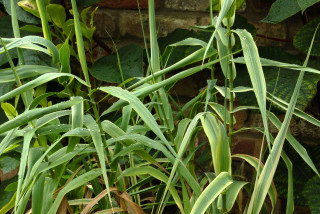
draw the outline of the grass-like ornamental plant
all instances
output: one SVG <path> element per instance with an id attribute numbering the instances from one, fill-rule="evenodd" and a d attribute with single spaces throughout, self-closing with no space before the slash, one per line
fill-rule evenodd
<path id="1" fill-rule="evenodd" d="M 280 158 L 285 162 L 288 172 L 288 180 L 286 213 L 294 213 L 294 197 L 292 163 L 282 148 L 286 140 L 318 177 L 318 171 L 305 149 L 287 130 L 293 114 L 320 127 L 320 121 L 295 107 L 305 72 L 320 74 L 319 70 L 307 67 L 314 40 L 310 44 L 309 52 L 303 66 L 260 58 L 258 50 L 251 34 L 244 29 L 234 29 L 236 1 L 232 0 L 219 1 L 220 10 L 217 18 L 213 16 L 211 4 L 211 26 L 197 29 L 209 31 L 211 35 L 208 41 L 190 38 L 168 45 L 164 53 L 160 52 L 156 30 L 154 0 L 149 0 L 150 54 L 147 46 L 148 73 L 131 84 L 128 80 L 119 86 L 103 86 L 94 88 L 86 59 L 84 38 L 76 1 L 71 0 L 74 32 L 76 39 L 76 54 L 81 66 L 82 74 L 76 74 L 70 70 L 69 36 L 58 49 L 50 35 L 46 7 L 52 7 L 49 2 L 36 0 L 37 12 L 40 16 L 44 37 L 32 36 L 20 37 L 15 7 L 11 6 L 12 22 L 15 38 L 1 38 L 0 54 L 6 54 L 10 67 L 0 70 L 0 84 L 16 84 L 12 89 L 0 95 L 1 106 L 8 120 L 0 124 L 0 158 L 19 154 L 19 168 L 17 177 L 10 181 L 0 193 L 5 196 L 5 203 L 0 208 L 0 213 L 74 213 L 124 213 L 135 214 L 150 213 L 154 214 L 163 213 L 201 214 L 228 213 L 236 206 L 239 213 L 274 213 L 278 196 L 273 180 Z M 213 70 L 214 65 L 221 67 L 225 84 L 219 87 L 213 71 L 208 84 L 198 95 L 181 107 L 176 105 L 176 111 L 172 108 L 176 103 L 168 91 L 174 84 L 193 74 L 209 69 Z M 289 104 L 268 91 L 262 66 L 271 66 L 301 71 Z M 233 135 L 252 128 L 264 134 L 259 158 L 243 154 L 231 154 Z M 260 111 L 264 128 L 248 127 L 235 131 L 234 113 L 247 109 Z M 23 52 L 29 49 L 42 52 L 52 59 L 51 65 L 29 65 L 24 63 Z M 199 48 L 185 57 L 166 67 L 167 56 L 175 48 L 181 46 L 195 46 Z M 245 64 L 252 87 L 233 87 L 237 76 L 236 64 Z M 253 90 L 258 106 L 234 106 L 235 95 Z M 239 159 L 253 167 L 256 176 L 245 178 L 232 164 Z M 283 123 L 267 107 L 267 101 L 287 111 Z M 116 102 L 101 112 L 103 101 L 97 100 L 97 93 L 117 98 Z M 280 130 L 276 136 L 269 133 L 268 123 L 272 123 Z M 18 50 L 19 62 L 15 64 L 11 57 L 12 50 Z M 234 50 L 235 37 L 240 38 L 241 50 Z M 218 103 L 217 94 L 223 94 L 224 104 Z M 203 143 L 196 139 L 202 132 L 206 139 Z M 169 79 L 164 75 L 177 70 Z M 199 152 L 205 144 L 206 148 L 199 158 Z M 234 58 L 240 52 L 243 56 Z M 200 165 L 197 159 L 204 159 Z M 79 93 L 80 88 L 86 93 Z M 50 83 L 54 89 L 48 87 Z"/>

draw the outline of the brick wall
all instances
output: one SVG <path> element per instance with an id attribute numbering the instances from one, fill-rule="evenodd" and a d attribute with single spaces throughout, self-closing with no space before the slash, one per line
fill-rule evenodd
<path id="1" fill-rule="evenodd" d="M 97 28 L 97 34 L 102 39 L 109 39 L 106 29 L 113 38 L 124 43 L 132 41 L 141 43 L 143 37 L 137 3 L 136 0 L 106 0 L 97 5 L 101 8 L 96 12 L 95 21 Z M 177 28 L 188 28 L 193 25 L 205 25 L 209 24 L 209 15 L 208 10 L 209 4 L 209 0 L 156 0 L 156 17 L 158 33 L 159 37 L 165 36 Z M 294 34 L 302 25 L 302 21 L 296 18 L 293 23 L 291 19 L 285 22 L 275 25 L 271 25 L 258 22 L 266 16 L 270 6 L 270 1 L 258 0 L 248 0 L 244 6 L 238 13 L 246 17 L 250 23 L 254 24 L 257 29 L 257 34 L 262 36 L 257 38 L 258 45 L 271 45 L 285 47 L 289 47 L 291 43 Z M 142 20 L 146 35 L 148 36 L 148 16 L 147 14 L 148 0 L 140 0 L 140 6 L 142 14 Z M 266 37 L 276 39 L 267 39 L 262 37 Z"/>
<path id="2" fill-rule="evenodd" d="M 141 27 L 141 18 L 147 39 L 149 38 L 148 31 L 148 0 L 140 0 L 141 16 L 140 17 L 136 0 L 107 0 L 98 4 L 99 8 L 95 16 L 95 24 L 97 28 L 97 36 L 103 41 L 109 41 L 111 46 L 110 38 L 106 32 L 106 29 L 119 46 L 130 43 L 138 43 L 143 45 L 143 35 Z M 266 16 L 270 8 L 272 1 L 258 0 L 246 0 L 246 4 L 237 12 L 248 19 L 249 23 L 253 24 L 257 29 L 257 33 L 256 42 L 258 46 L 275 46 L 284 48 L 292 52 L 296 51 L 292 46 L 292 41 L 295 34 L 303 25 L 302 18 L 298 15 L 278 24 L 269 24 L 258 22 Z M 155 0 L 156 10 L 156 17 L 158 37 L 164 36 L 178 28 L 190 29 L 192 25 L 209 25 L 209 14 L 208 10 L 209 4 L 209 0 Z M 303 121 L 294 121 L 291 126 L 291 130 L 295 136 L 308 137 L 306 141 L 312 143 L 316 141 L 320 138 L 320 129 Z M 187 95 L 185 90 L 181 90 L 179 87 L 175 88 L 175 94 L 179 95 L 187 99 L 198 93 L 198 89 L 202 87 L 206 84 L 205 80 L 200 83 L 198 78 L 191 78 L 183 80 L 189 84 Z M 251 114 L 245 112 L 241 112 L 236 115 L 241 123 L 236 125 L 236 128 L 241 128 L 242 124 L 249 126 L 262 126 L 261 115 Z M 271 127 L 272 133 L 277 133 L 277 128 Z M 241 143 L 240 136 L 236 142 Z M 252 141 L 251 135 L 249 140 Z M 248 140 L 248 137 L 243 138 Z"/>

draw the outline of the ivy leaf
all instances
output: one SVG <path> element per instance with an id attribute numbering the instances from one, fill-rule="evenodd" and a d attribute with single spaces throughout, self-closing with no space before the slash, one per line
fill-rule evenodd
<path id="1" fill-rule="evenodd" d="M 5 181 L 1 182 L 0 187 L 0 209 L 4 207 L 10 200 L 13 196 L 15 192 L 16 191 L 9 192 L 5 191 L 6 187 L 10 185 L 11 183 L 16 181 L 18 176 L 15 176 L 15 177 Z"/>
<path id="2" fill-rule="evenodd" d="M 289 102 L 294 89 L 293 87 L 296 83 L 300 71 L 294 71 L 292 70 L 274 67 L 265 67 L 263 68 L 267 86 L 267 91 L 282 99 L 287 102 Z M 320 79 L 320 75 L 309 73 L 305 73 L 303 81 L 296 106 L 300 109 L 304 110 L 316 94 L 317 90 L 317 83 Z M 279 48 L 264 47 L 259 49 L 259 53 L 261 57 L 275 60 L 295 64 L 302 64 L 302 62 L 295 56 L 288 54 Z M 251 86 L 250 81 L 248 81 L 248 75 L 246 70 L 244 66 L 238 64 L 237 71 L 237 77 L 235 80 L 235 86 Z M 251 105 L 255 105 L 256 103 L 251 91 L 246 93 L 241 93 L 237 94 L 238 99 L 244 104 Z M 309 67 L 317 66 L 310 60 Z"/>
<path id="3" fill-rule="evenodd" d="M 20 161 L 15 158 L 14 158 L 7 156 L 3 157 L 5 158 L 1 158 L 0 163 L 0 168 L 5 175 L 7 173 L 18 168 L 20 163 Z"/>
<path id="4" fill-rule="evenodd" d="M 320 199 L 319 201 L 320 195 L 320 178 L 317 176 L 312 177 L 314 178 L 309 179 L 303 192 L 304 196 L 307 200 L 307 203 L 309 206 L 312 214 L 316 214 L 320 213 Z"/>
<path id="5" fill-rule="evenodd" d="M 318 0 L 297 0 L 298 3 L 301 8 L 302 12 L 306 11 L 304 10 L 316 3 L 320 1 Z"/>
<path id="6" fill-rule="evenodd" d="M 0 33 L 1 37 L 6 38 L 12 38 L 13 36 L 13 31 L 11 21 L 11 17 L 9 16 L 5 16 L 0 19 Z M 1 54 L 4 55 L 6 54 Z"/>
<path id="7" fill-rule="evenodd" d="M 275 24 L 280 22 L 292 16 L 301 11 L 304 12 L 305 9 L 320 1 L 320 0 L 278 0 L 273 3 L 269 12 L 267 16 L 262 21 L 261 19 L 262 22 Z"/>
<path id="8" fill-rule="evenodd" d="M 192 46 L 188 45 L 171 47 L 169 45 L 182 41 L 188 38 L 196 38 L 206 42 L 208 42 L 210 38 L 211 34 L 211 33 L 201 31 L 203 32 L 197 32 L 192 30 L 182 29 L 177 29 L 175 30 L 164 37 L 159 37 L 158 41 L 160 52 L 162 55 L 162 63 L 167 66 L 169 66 L 181 60 L 192 53 L 201 48 L 200 46 Z"/>
<path id="9" fill-rule="evenodd" d="M 320 17 L 318 17 L 302 27 L 297 33 L 294 38 L 294 39 L 293 43 L 296 48 L 307 53 L 308 50 L 312 39 L 314 34 L 317 27 L 320 22 Z M 313 46 L 311 51 L 311 55 L 316 56 L 320 56 L 320 30 L 318 30 L 315 36 L 315 38 Z"/>
<path id="10" fill-rule="evenodd" d="M 120 60 L 120 64 L 122 69 L 123 75 L 123 79 L 124 81 L 130 78 L 135 77 L 143 77 L 143 51 L 142 47 L 136 44 L 130 44 L 121 48 L 118 52 Z M 97 79 L 107 82 L 116 83 L 121 83 L 122 79 L 118 63 L 117 54 L 112 54 L 107 56 L 103 57 L 96 61 L 92 68 L 90 69 L 90 73 Z"/>
<path id="11" fill-rule="evenodd" d="M 18 1 L 16 0 L 14 0 L 14 2 L 16 5 L 16 11 L 18 20 L 24 22 L 31 24 L 40 24 L 40 19 L 32 15 L 24 10 L 19 6 L 17 4 Z M 10 16 L 11 14 L 11 7 L 10 0 L 2 0 L 4 6 L 6 11 Z"/>
<path id="12" fill-rule="evenodd" d="M 48 6 L 47 4 L 46 10 L 51 19 L 55 25 L 56 25 L 60 28 L 62 28 L 64 23 L 65 23 L 66 19 L 66 15 L 64 7 L 60 5 L 56 4 L 49 4 Z"/>
<path id="13" fill-rule="evenodd" d="M 77 5 L 80 9 L 80 7 L 84 8 L 94 4 L 103 1 L 101 0 L 76 0 Z"/>
<path id="14" fill-rule="evenodd" d="M 1 103 L 1 107 L 4 111 L 8 119 L 10 120 L 16 117 L 18 114 L 17 110 L 9 103 Z"/>

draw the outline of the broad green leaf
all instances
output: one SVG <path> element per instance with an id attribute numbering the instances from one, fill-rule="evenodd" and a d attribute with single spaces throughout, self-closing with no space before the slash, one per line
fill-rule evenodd
<path id="1" fill-rule="evenodd" d="M 13 195 L 8 203 L 0 209 L 0 214 L 7 214 L 11 209 L 12 211 L 12 207 L 13 209 L 15 204 L 16 193 L 13 194 L 15 195 Z"/>
<path id="2" fill-rule="evenodd" d="M 46 66 L 38 65 L 21 65 L 16 67 L 16 70 L 18 74 L 20 79 L 30 78 L 33 77 L 38 76 L 42 74 L 49 73 L 56 73 L 59 71 L 55 68 Z M 13 73 L 11 68 L 6 68 L 8 69 L 4 69 L 0 70 L 0 83 L 10 82 L 14 82 L 16 80 Z"/>
<path id="3" fill-rule="evenodd" d="M 75 32 L 74 25 L 74 19 L 69 19 L 64 23 L 63 27 L 62 31 L 63 30 L 64 35 L 68 37 L 69 35 L 69 38 L 73 38 Z"/>
<path id="4" fill-rule="evenodd" d="M 10 120 L 17 116 L 18 114 L 17 110 L 9 103 L 3 103 L 5 102 L 1 103 L 1 107 L 4 111 L 9 120 Z"/>
<path id="5" fill-rule="evenodd" d="M 260 60 L 258 51 L 256 46 L 250 33 L 245 30 L 234 30 L 235 34 L 236 32 L 240 38 L 244 56 L 246 64 L 251 81 L 254 91 L 260 110 L 267 139 L 269 145 L 270 140 L 269 139 L 268 122 L 266 112 L 266 82 L 264 76 L 263 71 Z"/>
<path id="6" fill-rule="evenodd" d="M 6 38 L 12 38 L 14 37 L 13 32 L 12 25 L 11 16 L 7 15 L 5 16 L 3 16 L 0 20 L 0 33 L 1 37 Z M 16 52 L 15 55 L 17 55 Z M 11 53 L 10 54 L 11 56 Z"/>
<path id="7" fill-rule="evenodd" d="M 315 31 L 317 27 L 320 22 L 320 17 L 317 18 L 311 21 L 305 25 L 298 31 L 294 37 L 294 39 L 293 43 L 296 48 L 306 53 L 307 52 L 311 41 L 313 37 Z M 320 32 L 319 29 L 315 36 L 314 45 L 313 49 L 312 47 L 311 55 L 316 56 L 320 56 Z"/>
<path id="8" fill-rule="evenodd" d="M 4 156 L 6 157 L 1 157 L 0 162 L 0 168 L 2 172 L 4 175 L 13 170 L 17 169 L 19 167 L 20 163 L 20 161 L 16 158 L 8 156 Z"/>
<path id="9" fill-rule="evenodd" d="M 124 81 L 133 77 L 142 77 L 144 73 L 143 68 L 143 51 L 141 46 L 134 44 L 130 44 L 119 49 L 118 53 L 119 55 Z M 90 72 L 94 77 L 98 79 L 106 82 L 121 83 L 122 79 L 119 68 L 117 57 L 115 54 L 112 54 L 107 56 L 103 57 L 96 62 L 95 62 L 93 66 L 90 70 Z"/>
<path id="10" fill-rule="evenodd" d="M 262 20 L 260 21 L 268 23 L 276 24 L 292 16 L 300 11 L 304 12 L 307 8 L 320 1 L 318 0 L 278 0 L 273 3 L 267 16 Z"/>
<path id="11" fill-rule="evenodd" d="M 267 16 L 262 20 L 261 21 L 263 22 L 275 24 L 280 22 L 292 16 L 300 11 L 301 9 L 297 1 L 298 0 L 278 0 L 273 3 Z"/>
<path id="12" fill-rule="evenodd" d="M 39 24 L 40 22 L 40 20 L 36 17 L 32 15 L 28 12 L 27 12 L 19 6 L 17 6 L 22 3 L 17 4 L 18 3 L 18 0 L 14 0 L 14 2 L 16 5 L 17 16 L 18 20 L 26 23 L 35 24 Z M 11 0 L 2 0 L 2 2 L 5 8 L 6 12 L 10 15 L 11 15 Z M 26 0 L 22 2 L 27 2 L 31 0 Z"/>
<path id="13" fill-rule="evenodd" d="M 88 11 L 92 8 L 90 7 L 92 6 L 88 7 L 82 10 L 80 14 L 80 18 L 83 23 L 87 23 L 87 15 Z"/>
<path id="14" fill-rule="evenodd" d="M 47 54 L 40 51 L 28 49 L 25 49 L 23 52 L 23 54 L 26 66 L 27 65 L 40 65 L 52 67 L 52 66 L 55 67 L 52 63 L 52 58 L 47 56 Z"/>
<path id="15" fill-rule="evenodd" d="M 46 10 L 48 15 L 51 19 L 55 25 L 56 25 L 60 28 L 62 28 L 64 23 L 66 20 L 66 15 L 64 7 L 62 5 L 54 4 L 50 4 L 46 6 Z"/>
<path id="16" fill-rule="evenodd" d="M 318 198 L 319 200 L 320 194 L 320 180 L 319 176 L 313 176 L 306 184 L 306 186 L 303 192 L 304 196 L 306 197 L 308 202 L 307 203 L 310 208 L 312 214 L 316 214 L 320 212 L 320 204 Z"/>
<path id="17" fill-rule="evenodd" d="M 84 23 L 80 23 L 81 29 L 82 32 L 84 37 L 90 40 L 92 40 L 93 36 L 93 34 L 96 28 L 94 27 L 89 27 Z M 87 50 L 88 48 L 89 50 L 89 43 L 88 45 L 87 41 L 85 41 L 84 44 Z"/>
<path id="18" fill-rule="evenodd" d="M 226 172 L 222 172 L 206 187 L 199 197 L 195 202 L 194 206 L 193 206 L 190 214 L 201 214 L 205 213 L 208 208 L 215 199 L 229 186 L 233 183 L 231 176 Z"/>
<path id="19" fill-rule="evenodd" d="M 21 0 L 23 1 L 19 1 L 18 4 L 19 6 L 29 13 L 39 18 L 40 18 L 40 16 L 36 1 L 37 0 Z"/>
<path id="20" fill-rule="evenodd" d="M 42 33 L 42 28 L 34 25 L 25 25 L 21 27 L 20 26 L 20 30 L 27 31 L 33 33 Z"/>
<path id="21" fill-rule="evenodd" d="M 91 29 L 94 25 L 94 24 L 93 21 L 94 23 L 94 18 L 95 14 L 98 9 L 98 7 L 97 7 L 91 12 L 90 17 L 90 23 Z"/>
<path id="22" fill-rule="evenodd" d="M 61 72 L 64 73 L 71 73 L 70 60 L 70 50 L 69 41 L 69 37 L 68 37 L 63 44 L 59 50 L 59 55 L 61 63 Z M 66 77 L 62 78 L 59 78 L 59 82 L 62 83 L 68 80 L 68 78 Z"/>
<path id="23" fill-rule="evenodd" d="M 320 1 L 318 0 L 297 0 L 298 3 L 303 13 L 308 7 L 309 7 L 313 5 L 318 2 Z"/>
<path id="24" fill-rule="evenodd" d="M 57 211 L 64 196 L 71 191 L 83 185 L 87 185 L 88 183 L 89 182 L 94 179 L 101 175 L 101 169 L 93 169 L 88 172 L 75 178 L 64 187 L 59 193 L 53 204 L 48 212 L 48 214 L 53 214 L 57 213 Z"/>

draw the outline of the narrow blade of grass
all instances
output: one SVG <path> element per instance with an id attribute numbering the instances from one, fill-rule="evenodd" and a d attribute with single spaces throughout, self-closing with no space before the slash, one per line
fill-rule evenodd
<path id="1" fill-rule="evenodd" d="M 48 82 L 54 79 L 65 76 L 67 77 L 71 77 L 76 79 L 81 83 L 87 86 L 87 84 L 82 80 L 78 77 L 74 75 L 65 73 L 46 73 L 35 79 L 9 92 L 5 94 L 0 97 L 0 102 L 3 102 L 20 94 L 27 90 L 33 89 L 34 88 L 38 86 Z"/>
<path id="2" fill-rule="evenodd" d="M 67 184 L 59 193 L 53 204 L 48 212 L 48 214 L 56 214 L 62 200 L 65 195 L 69 192 L 83 185 L 87 185 L 87 183 L 101 175 L 101 169 L 92 169 L 92 170 L 84 174 L 77 177 Z"/>
<path id="3" fill-rule="evenodd" d="M 257 101 L 259 106 L 263 121 L 263 123 L 269 148 L 270 148 L 270 143 L 268 126 L 268 122 L 266 112 L 266 83 L 263 72 L 260 60 L 258 51 L 254 41 L 250 33 L 245 30 L 238 30 L 233 31 L 240 37 L 241 43 L 243 50 L 244 57 L 248 71 Z"/>
<path id="4" fill-rule="evenodd" d="M 265 166 L 262 171 L 261 175 L 258 180 L 255 186 L 252 197 L 249 204 L 248 211 L 249 214 L 254 213 L 259 213 L 261 209 L 266 195 L 269 187 L 271 183 L 278 164 L 279 160 L 282 150 L 284 142 L 294 110 L 302 83 L 304 74 L 304 71 L 301 71 L 299 76 L 293 93 L 289 104 L 287 113 L 286 113 L 284 121 L 275 140 L 274 144 L 266 162 Z M 304 64 L 304 68 L 307 65 L 311 50 L 314 42 L 315 34 L 314 34 L 309 50 L 307 57 Z M 316 30 L 317 33 L 318 26 Z"/>
<path id="5" fill-rule="evenodd" d="M 225 172 L 222 172 L 207 186 L 196 201 L 192 209 L 190 214 L 201 214 L 205 213 L 208 208 L 215 199 L 229 186 L 233 183 L 232 179 L 229 173 Z"/>
<path id="6" fill-rule="evenodd" d="M 34 119 L 38 118 L 44 115 L 70 107 L 78 103 L 83 101 L 83 99 L 79 97 L 77 97 L 72 100 L 59 103 L 49 107 L 45 107 L 40 109 L 34 109 L 23 113 L 11 120 L 4 123 L 0 125 L 0 133 L 3 133 L 10 130 L 23 125 Z"/>

